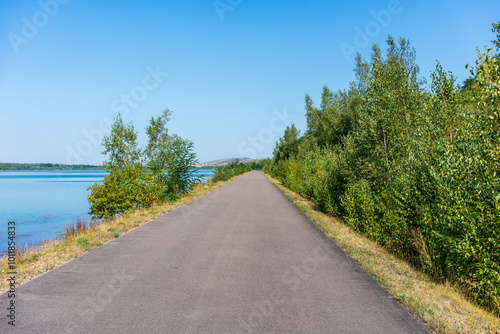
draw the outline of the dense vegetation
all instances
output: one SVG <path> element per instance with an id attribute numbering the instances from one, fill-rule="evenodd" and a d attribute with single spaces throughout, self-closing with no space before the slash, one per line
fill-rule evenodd
<path id="1" fill-rule="evenodd" d="M 0 163 L 0 170 L 102 170 L 104 166 L 84 165 L 70 165 L 64 164 L 42 163 Z"/>
<path id="2" fill-rule="evenodd" d="M 254 170 L 261 170 L 266 160 L 261 160 L 256 162 L 254 161 L 245 163 L 241 163 L 237 160 L 231 163 L 221 166 L 217 166 L 215 171 L 210 178 L 211 182 L 223 181 L 228 180 L 234 176 L 238 175 Z"/>
<path id="3" fill-rule="evenodd" d="M 492 25 L 498 39 L 493 42 L 496 48 L 478 52 L 478 58 L 471 71 L 471 78 L 458 86 L 455 77 L 438 63 L 428 86 L 419 76 L 419 70 L 415 62 L 415 51 L 407 40 L 388 38 L 386 55 L 376 44 L 372 48 L 370 59 L 366 61 L 357 54 L 355 71 L 356 79 L 347 89 L 334 92 L 324 86 L 320 107 L 316 107 L 307 94 L 305 100 L 308 129 L 302 136 L 294 126 L 289 127 L 276 145 L 273 158 L 263 168 L 288 187 L 316 203 L 317 207 L 331 214 L 342 216 L 347 224 L 428 273 L 438 281 L 451 281 L 476 302 L 500 314 L 500 55 L 500 23 Z"/>
<path id="4" fill-rule="evenodd" d="M 108 218 L 121 213 L 141 207 L 148 207 L 155 203 L 161 203 L 169 200 L 173 200 L 190 189 L 193 183 L 199 181 L 193 175 L 197 161 L 193 149 L 193 143 L 178 136 L 169 134 L 166 125 L 172 112 L 167 109 L 159 117 L 150 119 L 150 124 L 146 129 L 148 140 L 147 146 L 143 149 L 138 148 L 137 134 L 132 124 L 124 124 L 120 114 L 116 117 L 112 126 L 110 135 L 103 138 L 104 154 L 108 156 L 108 160 L 104 164 L 104 169 L 110 173 L 103 178 L 103 183 L 96 183 L 88 189 L 92 191 L 88 197 L 90 205 L 90 213 L 96 218 Z"/>

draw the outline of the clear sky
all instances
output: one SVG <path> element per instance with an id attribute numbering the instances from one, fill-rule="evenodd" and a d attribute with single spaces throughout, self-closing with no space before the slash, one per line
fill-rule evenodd
<path id="1" fill-rule="evenodd" d="M 318 103 L 323 84 L 334 90 L 345 88 L 353 78 L 353 50 L 359 50 L 364 57 L 369 57 L 371 43 L 378 43 L 384 50 L 387 34 L 408 38 L 416 49 L 420 75 L 428 79 L 437 59 L 462 82 L 469 76 L 464 65 L 475 62 L 477 45 L 481 48 L 495 38 L 490 25 L 500 20 L 500 0 L 460 1 L 348 1 L 190 0 L 148 1 L 56 0 L 22 1 L 0 0 L 0 162 L 40 162 L 102 164 L 100 138 L 109 131 L 109 122 L 120 110 L 126 122 L 132 121 L 139 132 L 140 143 L 145 144 L 144 128 L 151 118 L 166 108 L 173 110 L 169 130 L 193 141 L 200 162 L 231 157 L 269 157 L 286 124 L 295 123 L 302 132 L 306 129 L 304 96 L 307 92 Z"/>

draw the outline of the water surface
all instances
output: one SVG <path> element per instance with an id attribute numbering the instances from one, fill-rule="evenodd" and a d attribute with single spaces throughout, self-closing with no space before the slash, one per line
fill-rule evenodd
<path id="1" fill-rule="evenodd" d="M 1 205 L 0 212 L 0 251 L 5 251 L 7 243 L 7 222 L 16 221 L 16 244 L 24 246 L 25 244 L 34 245 L 44 240 L 53 239 L 64 233 L 66 225 L 81 219 L 89 220 L 91 216 L 87 214 L 89 205 L 86 197 L 88 193 L 87 188 L 95 182 L 101 181 L 106 173 L 105 171 L 0 171 L 0 201 Z"/>
<path id="2" fill-rule="evenodd" d="M 54 239 L 64 233 L 67 225 L 75 222 L 79 219 L 90 220 L 87 196 L 90 192 L 86 189 L 96 182 L 101 182 L 107 172 L 94 170 L 76 171 L 0 171 L 0 252 L 4 252 L 7 248 L 7 222 L 16 221 L 16 245 L 21 246 L 33 246 L 45 240 Z M 211 175 L 213 171 L 209 170 L 199 170 L 194 176 Z"/>

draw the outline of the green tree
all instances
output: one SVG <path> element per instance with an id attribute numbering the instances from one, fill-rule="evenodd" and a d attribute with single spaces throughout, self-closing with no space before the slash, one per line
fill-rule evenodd
<path id="1" fill-rule="evenodd" d="M 156 118 L 152 117 L 150 121 L 150 125 L 145 129 L 148 136 L 148 143 L 145 152 L 148 168 L 152 174 L 152 178 L 161 186 L 158 190 L 160 197 L 174 198 L 179 195 L 189 190 L 194 182 L 200 181 L 192 176 L 195 171 L 195 166 L 198 162 L 193 151 L 194 145 L 191 141 L 183 139 L 177 135 L 170 135 L 166 126 L 172 112 L 166 108 L 162 114 Z"/>
<path id="2" fill-rule="evenodd" d="M 492 26 L 492 30 L 495 34 L 496 32 L 496 40 L 493 40 L 492 42 L 495 46 L 497 51 L 500 51 L 500 22 L 498 23 L 493 23 Z"/>
<path id="3" fill-rule="evenodd" d="M 197 162 L 193 143 L 178 136 L 169 134 L 166 125 L 170 118 L 171 111 L 167 109 L 160 116 L 151 118 L 150 123 L 146 130 L 148 137 L 148 142 L 144 150 L 139 149 L 137 143 L 137 135 L 132 124 L 124 124 L 120 114 L 116 117 L 109 136 L 103 138 L 104 154 L 108 155 L 108 159 L 104 164 L 104 169 L 110 173 L 104 177 L 103 183 L 97 183 L 88 188 L 92 191 L 88 197 L 90 205 L 90 213 L 96 218 L 107 218 L 141 207 L 147 207 L 155 203 L 160 203 L 166 200 L 173 200 L 179 195 L 187 192 L 198 179 L 192 176 Z"/>
<path id="4" fill-rule="evenodd" d="M 188 191 L 194 183 L 201 181 L 191 175 L 196 171 L 195 165 L 199 162 L 198 161 L 194 152 L 193 153 L 194 145 L 190 140 L 183 139 L 176 135 L 175 134 L 169 147 L 169 156 L 171 157 L 166 165 L 165 171 L 168 176 L 168 189 L 175 195 L 179 195 Z"/>
<path id="5" fill-rule="evenodd" d="M 432 75 L 429 89 L 423 86 L 415 60 L 415 51 L 405 39 L 395 40 L 389 36 L 385 55 L 376 44 L 368 60 L 356 57 L 356 81 L 351 83 L 348 90 L 335 93 L 324 87 L 320 107 L 315 107 L 310 97 L 306 94 L 306 113 L 308 129 L 301 138 L 290 128 L 277 143 L 273 158 L 265 164 L 265 169 L 289 188 L 314 201 L 317 207 L 329 213 L 342 215 L 346 223 L 433 276 L 438 281 L 448 281 L 458 285 L 467 296 L 500 314 L 500 61 L 500 23 L 492 25 L 497 38 L 493 43 L 497 52 L 490 48 L 478 53 L 478 59 L 463 87 L 457 86 L 455 77 L 438 63 Z"/>
<path id="6" fill-rule="evenodd" d="M 150 124 L 146 127 L 146 133 L 148 137 L 148 142 L 144 151 L 148 168 L 152 171 L 157 172 L 162 171 L 165 169 L 168 162 L 171 158 L 169 155 L 169 148 L 172 142 L 172 138 L 169 134 L 166 125 L 169 120 L 172 113 L 169 109 L 165 109 L 161 115 L 156 118 L 152 117 L 150 120 Z"/>
<path id="7" fill-rule="evenodd" d="M 108 160 L 104 162 L 104 169 L 110 173 L 103 178 L 103 183 L 96 183 L 88 188 L 91 192 L 88 198 L 90 205 L 90 214 L 97 218 L 108 218 L 134 208 L 140 205 L 142 193 L 133 191 L 138 187 L 137 181 L 141 179 L 143 174 L 140 158 L 142 153 L 137 144 L 137 133 L 132 124 L 124 124 L 120 114 L 115 119 L 111 129 L 110 135 L 103 138 L 103 144 L 104 150 L 102 153 L 108 156 Z"/>
<path id="8" fill-rule="evenodd" d="M 137 134 L 132 123 L 124 124 L 121 115 L 118 114 L 112 126 L 110 135 L 103 138 L 103 143 L 104 151 L 101 153 L 108 156 L 108 161 L 104 162 L 104 169 L 109 172 L 126 168 L 140 166 L 141 151 L 138 147 L 137 140 Z"/>
<path id="9" fill-rule="evenodd" d="M 285 129 L 284 136 L 280 138 L 276 146 L 273 154 L 276 161 L 285 160 L 298 154 L 299 145 L 300 131 L 296 128 L 294 124 L 293 124 Z"/>
<path id="10" fill-rule="evenodd" d="M 314 138 L 320 147 L 333 146 L 341 143 L 344 136 L 351 131 L 355 117 L 355 111 L 352 106 L 348 101 L 350 97 L 348 92 L 333 92 L 326 86 L 324 86 L 321 98 L 321 104 L 320 109 L 315 108 L 311 99 L 307 94 L 305 99 L 306 105 L 306 115 L 308 128 L 307 133 Z"/>

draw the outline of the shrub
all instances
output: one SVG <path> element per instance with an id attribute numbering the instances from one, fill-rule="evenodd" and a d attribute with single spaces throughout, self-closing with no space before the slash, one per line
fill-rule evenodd
<path id="1" fill-rule="evenodd" d="M 432 275 L 437 281 L 449 281 L 461 287 L 465 293 L 482 305 L 500 313 L 500 55 L 491 49 L 479 54 L 470 79 L 461 87 L 456 84 L 456 78 L 438 63 L 427 88 L 418 76 L 418 67 L 415 63 L 415 51 L 405 39 L 396 40 L 388 36 L 386 57 L 376 44 L 368 61 L 356 56 L 356 80 L 345 91 L 332 92 L 324 86 L 319 109 L 315 107 L 310 97 L 306 94 L 305 105 L 308 129 L 301 137 L 295 127 L 288 128 L 278 142 L 272 159 L 263 168 L 286 186 L 312 201 L 323 211 L 343 216 L 345 223 Z M 498 37 L 494 43 L 498 52 L 500 43 L 500 23 L 492 26 Z"/>
<path id="2" fill-rule="evenodd" d="M 171 111 L 167 109 L 159 117 L 151 119 L 150 124 L 146 129 L 149 138 L 147 147 L 143 150 L 137 148 L 137 135 L 132 124 L 124 124 L 120 114 L 116 117 L 109 136 L 104 137 L 103 144 L 105 149 L 103 153 L 108 155 L 108 160 L 104 164 L 104 169 L 110 173 L 104 177 L 102 183 L 96 183 L 88 188 L 91 192 L 88 198 L 90 205 L 90 213 L 95 218 L 108 218 L 142 207 L 148 207 L 153 204 L 176 199 L 178 195 L 187 192 L 197 180 L 193 175 L 194 166 L 197 162 L 193 149 L 193 143 L 176 135 L 170 136 L 166 127 Z M 146 166 L 142 166 L 145 161 Z"/>

